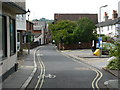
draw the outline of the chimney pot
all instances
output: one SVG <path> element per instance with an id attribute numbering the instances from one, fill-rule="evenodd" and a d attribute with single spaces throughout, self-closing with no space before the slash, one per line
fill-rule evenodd
<path id="1" fill-rule="evenodd" d="M 118 17 L 118 14 L 116 10 L 113 10 L 112 18 L 113 20 Z"/>
<path id="2" fill-rule="evenodd" d="M 105 21 L 108 20 L 108 13 L 107 12 L 103 13 L 105 14 L 104 19 L 105 17 Z"/>

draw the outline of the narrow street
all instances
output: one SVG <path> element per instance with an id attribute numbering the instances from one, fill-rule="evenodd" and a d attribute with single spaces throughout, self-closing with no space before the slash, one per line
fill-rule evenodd
<path id="1" fill-rule="evenodd" d="M 36 73 L 31 82 L 28 86 L 27 88 L 29 89 L 30 88 L 88 88 L 93 90 L 93 88 L 98 88 L 94 90 L 99 90 L 99 88 L 104 88 L 106 88 L 103 81 L 106 80 L 105 77 L 104 77 L 102 81 L 101 79 L 103 76 L 103 74 L 98 70 L 88 65 L 76 60 L 63 55 L 62 54 L 62 53 L 56 50 L 54 46 L 50 45 L 45 45 L 47 46 L 42 46 L 36 53 L 36 60 L 37 66 L 38 68 Z M 108 77 L 114 78 L 114 76 L 106 74 L 109 75 L 106 78 L 110 78 Z"/>
<path id="2" fill-rule="evenodd" d="M 10 90 L 8 89 L 17 90 L 48 90 L 52 89 L 73 90 L 79 89 L 80 90 L 120 90 L 120 28 L 120 1 L 118 0 L 112 1 L 114 0 L 100 0 L 96 1 L 82 0 L 84 1 L 76 0 L 60 0 L 56 2 L 55 0 L 8 0 L 0 0 L 0 62 L 0 90 Z"/>

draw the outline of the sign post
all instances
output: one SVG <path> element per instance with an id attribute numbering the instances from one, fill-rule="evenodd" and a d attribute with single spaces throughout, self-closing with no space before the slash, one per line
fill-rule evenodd
<path id="1" fill-rule="evenodd" d="M 102 37 L 100 37 L 99 36 L 98 41 L 100 52 L 100 58 L 102 54 Z"/>

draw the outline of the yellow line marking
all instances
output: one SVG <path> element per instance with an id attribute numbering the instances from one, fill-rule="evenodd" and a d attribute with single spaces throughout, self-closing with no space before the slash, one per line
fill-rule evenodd
<path id="1" fill-rule="evenodd" d="M 40 82 L 40 80 L 42 76 L 43 69 L 42 65 L 39 60 L 38 61 L 40 65 L 41 71 L 39 76 L 40 76 L 37 83 L 35 87 L 35 90 L 36 90 L 36 89 L 38 86 Z M 38 60 L 38 55 L 37 58 Z"/>
<path id="2" fill-rule="evenodd" d="M 40 85 L 39 90 L 40 90 L 42 86 L 44 81 L 45 71 L 45 67 L 43 62 L 42 61 L 41 57 L 39 56 L 37 56 L 37 57 L 41 70 L 39 77 L 39 78 L 36 85 L 34 90 L 36 90 L 39 84 L 40 83 Z M 42 79 L 42 81 L 40 80 Z M 40 54 L 40 51 L 39 52 Z M 40 82 L 41 81 L 41 84 Z"/>
<path id="3" fill-rule="evenodd" d="M 45 74 L 45 70 L 46 72 L 45 67 L 43 61 L 42 63 L 44 71 L 43 72 L 42 79 L 39 90 L 41 89 L 44 82 Z"/>
<path id="4" fill-rule="evenodd" d="M 100 77 L 97 79 L 96 83 L 96 87 L 99 89 L 97 90 L 101 90 L 100 89 L 98 85 L 99 80 L 102 78 L 103 74 L 98 70 L 96 70 L 100 73 Z"/>
<path id="5" fill-rule="evenodd" d="M 96 76 L 92 82 L 92 88 L 95 90 L 95 86 L 94 85 L 95 81 L 99 76 L 99 74 L 96 70 L 92 69 L 92 70 L 96 72 L 97 75 Z"/>
<path id="6" fill-rule="evenodd" d="M 93 70 L 94 72 L 96 72 L 97 75 L 96 76 L 92 82 L 92 87 L 95 90 L 95 87 L 94 87 L 94 82 L 98 90 L 100 90 L 100 88 L 98 87 L 98 83 L 100 79 L 102 78 L 103 75 L 102 72 L 99 71 L 99 70 L 95 69 L 96 68 L 90 67 L 91 70 Z M 81 58 L 78 58 L 72 55 L 70 55 L 71 57 L 69 57 L 69 55 L 61 53 L 62 55 L 66 56 L 67 58 L 71 58 L 74 61 L 78 63 L 82 63 L 72 58 L 71 57 L 73 57 L 77 59 L 81 59 L 84 60 L 84 59 Z M 57 52 L 59 51 L 56 49 Z M 95 82 L 96 79 L 98 80 Z M 99 76 L 99 73 L 100 73 L 100 76 Z M 83 50 L 84 51 L 84 50 Z M 60 52 L 60 51 L 59 52 Z M 99 72 L 99 73 L 98 72 Z M 98 77 L 99 77 L 99 78 Z M 97 79 L 98 78 L 98 79 Z"/>

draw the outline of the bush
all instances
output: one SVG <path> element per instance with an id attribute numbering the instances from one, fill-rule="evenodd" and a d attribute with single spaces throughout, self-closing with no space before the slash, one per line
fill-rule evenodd
<path id="1" fill-rule="evenodd" d="M 112 70 L 120 70 L 119 61 L 119 59 L 115 59 L 111 61 L 110 61 L 108 65 L 107 64 L 107 68 L 111 69 Z"/>
<path id="2" fill-rule="evenodd" d="M 120 43 L 118 42 L 113 43 L 117 46 L 115 48 L 110 50 L 110 56 L 115 56 L 117 58 L 109 62 L 109 65 L 108 63 L 107 68 L 116 70 L 120 70 Z"/>

